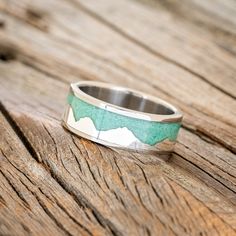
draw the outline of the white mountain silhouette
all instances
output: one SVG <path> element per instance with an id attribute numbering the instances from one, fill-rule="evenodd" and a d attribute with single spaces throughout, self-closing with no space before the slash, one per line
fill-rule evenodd
<path id="1" fill-rule="evenodd" d="M 79 119 L 79 121 L 75 121 L 75 119 L 73 113 L 72 108 L 69 108 L 68 121 L 68 123 L 71 127 L 76 129 L 89 135 L 102 140 L 119 145 L 126 146 L 126 147 L 131 146 L 137 145 L 140 142 L 133 134 L 129 129 L 125 127 L 123 128 L 119 128 L 113 129 L 106 131 L 98 131 L 95 126 L 91 118 L 87 117 Z"/>

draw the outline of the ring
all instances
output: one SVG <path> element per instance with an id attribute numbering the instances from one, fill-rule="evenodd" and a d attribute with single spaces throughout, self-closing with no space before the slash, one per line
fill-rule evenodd
<path id="1" fill-rule="evenodd" d="M 82 137 L 106 146 L 131 150 L 139 152 L 146 152 L 168 153 L 173 151 L 174 146 L 181 123 L 182 115 L 178 109 L 161 99 L 143 93 L 138 91 L 101 82 L 87 81 L 79 81 L 81 82 L 71 84 L 69 93 L 67 99 L 67 106 L 63 116 L 62 122 L 63 126 L 72 132 Z"/>

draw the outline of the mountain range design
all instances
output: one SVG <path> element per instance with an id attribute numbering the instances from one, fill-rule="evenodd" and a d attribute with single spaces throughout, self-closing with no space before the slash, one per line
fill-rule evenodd
<path id="1" fill-rule="evenodd" d="M 101 132 L 105 131 L 114 130 L 121 128 L 127 128 L 135 137 L 140 143 L 149 145 L 153 146 L 166 140 L 174 142 L 176 140 L 177 136 L 180 126 L 180 122 L 159 122 L 136 118 L 123 115 L 108 110 L 104 108 L 98 107 L 84 101 L 72 94 L 69 94 L 67 99 L 69 104 L 72 109 L 73 114 L 76 122 L 82 119 L 87 117 L 92 120 L 96 130 Z"/>
<path id="2" fill-rule="evenodd" d="M 73 128 L 91 136 L 95 138 L 98 138 L 104 141 L 127 147 L 134 146 L 134 144 L 139 145 L 137 144 L 142 145 L 142 144 L 127 127 L 113 129 L 105 131 L 101 131 L 97 130 L 92 120 L 88 117 L 80 118 L 77 122 L 75 119 L 73 113 L 72 108 L 69 108 L 67 121 L 68 119 L 68 124 Z"/>

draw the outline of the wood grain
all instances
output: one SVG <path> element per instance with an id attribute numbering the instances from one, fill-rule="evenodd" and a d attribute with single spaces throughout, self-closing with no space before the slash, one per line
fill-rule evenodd
<path id="1" fill-rule="evenodd" d="M 112 2 L 104 0 L 96 1 L 63 0 L 31 1 L 1 0 L 0 5 L 0 92 L 1 96 L 0 137 L 0 179 L 1 183 L 0 202 L 0 234 L 11 235 L 207 235 L 236 235 L 236 144 L 235 57 L 235 20 L 232 0 L 217 2 L 212 9 L 209 2 L 191 0 L 181 4 L 177 1 L 159 1 L 142 3 L 135 1 L 124 0 Z M 158 156 L 146 155 L 107 148 L 75 136 L 63 129 L 60 121 L 70 82 L 82 79 L 97 80 L 110 82 L 138 89 L 167 100 L 180 107 L 184 114 L 183 125 L 173 154 L 168 162 L 161 161 Z M 210 16 L 214 16 L 216 21 L 212 21 Z"/>
<path id="2" fill-rule="evenodd" d="M 16 62 L 1 64 L 2 77 L 8 78 L 1 85 L 3 97 L 3 105 L 9 112 L 21 134 L 30 143 L 34 158 L 45 165 L 64 189 L 80 202 L 96 211 L 98 215 L 103 217 L 101 221 L 115 234 L 121 232 L 125 234 L 144 235 L 151 231 L 154 235 L 159 232 L 163 234 L 198 234 L 203 229 L 210 234 L 219 231 L 234 235 L 235 223 L 235 195 L 234 191 L 235 181 L 235 170 L 226 161 L 221 161 L 221 156 L 228 156 L 228 162 L 235 160 L 235 156 L 225 150 L 207 142 L 188 131 L 181 130 L 179 142 L 184 142 L 177 145 L 176 152 L 169 163 L 162 162 L 153 156 L 144 156 L 121 151 L 115 151 L 73 136 L 65 131 L 61 126 L 59 121 L 61 108 L 63 105 L 65 93 L 67 87 L 64 83 L 57 81 Z M 218 164 L 206 161 L 211 155 L 218 158 Z M 7 93 L 10 84 L 16 84 L 11 93 Z M 200 220 L 199 215 L 203 216 L 200 227 L 193 222 Z M 220 173 L 221 167 L 230 172 L 226 177 L 224 172 Z M 197 149 L 203 146 L 207 147 L 203 151 Z M 50 105 L 49 98 L 55 102 Z M 15 72 L 8 69 L 15 68 Z M 57 96 L 59 90 L 63 92 Z M 201 180 L 193 176 L 200 176 Z M 14 75 L 18 74 L 17 80 Z M 230 181 L 229 176 L 233 176 Z M 43 85 L 47 82 L 47 86 Z M 44 96 L 40 96 L 43 92 Z"/>
<path id="3" fill-rule="evenodd" d="M 232 41 L 227 41 L 227 46 L 224 41 L 224 37 L 221 38 L 222 32 L 218 32 L 217 39 L 215 34 L 195 24 L 191 24 L 182 17 L 176 17 L 175 12 L 180 8 L 175 5 L 184 5 L 182 2 L 178 4 L 176 1 L 167 1 L 166 7 L 171 9 L 171 11 L 164 11 L 158 7 L 154 9 L 144 7 L 140 4 L 132 4 L 132 1 L 116 1 L 114 4 L 107 0 L 98 1 L 90 0 L 85 2 L 74 0 L 75 5 L 82 8 L 98 19 L 105 22 L 117 31 L 138 44 L 150 52 L 162 58 L 175 64 L 194 75 L 196 75 L 204 81 L 208 81 L 211 85 L 221 90 L 235 98 L 235 89 L 236 85 L 233 76 L 235 73 L 235 54 L 229 52 L 235 50 L 234 46 L 236 40 L 235 33 L 230 35 L 228 38 L 232 37 Z M 226 1 L 230 5 L 208 3 L 208 10 L 210 7 L 216 10 L 216 20 L 222 11 L 226 13 L 229 8 L 235 9 L 235 3 L 232 1 Z M 189 17 L 192 9 L 195 5 L 186 6 Z M 235 31 L 236 25 L 234 20 L 232 29 Z M 205 4 L 200 1 L 200 6 Z"/>
<path id="4" fill-rule="evenodd" d="M 189 114 L 184 117 L 187 121 L 188 127 L 206 135 L 221 143 L 231 150 L 235 152 L 235 144 L 231 142 L 236 138 L 235 117 L 236 104 L 235 100 L 229 97 L 193 76 L 176 67 L 169 63 L 164 62 L 149 53 L 120 36 L 112 30 L 83 13 L 81 10 L 79 15 L 78 10 L 65 2 L 61 1 L 62 6 L 54 1 L 50 1 L 51 8 L 56 9 L 57 16 L 50 15 L 50 32 L 44 33 L 27 25 L 16 22 L 11 18 L 4 17 L 8 20 L 8 28 L 4 33 L 2 41 L 4 45 L 11 43 L 18 53 L 18 59 L 32 66 L 51 74 L 61 80 L 70 81 L 75 81 L 79 75 L 86 79 L 95 79 L 109 81 L 111 77 L 116 83 L 140 89 L 151 94 L 156 95 L 168 100 L 181 108 L 185 112 Z M 28 22 L 23 10 L 29 8 L 29 5 L 20 3 L 25 7 L 13 9 L 11 12 Z M 99 29 L 97 37 L 101 39 L 98 45 L 94 43 L 94 33 L 85 29 L 91 29 L 85 26 L 90 24 L 92 29 Z M 115 42 L 116 48 L 111 47 L 108 52 L 105 47 L 113 42 Z M 36 6 L 30 6 L 35 10 L 37 5 L 40 10 L 44 9 L 40 1 Z M 76 22 L 83 22 L 84 25 L 79 26 Z M 33 49 L 26 46 L 33 43 Z M 47 53 L 54 48 L 52 55 Z M 48 36 L 51 31 L 54 37 Z M 12 8 L 7 5 L 8 12 Z M 16 34 L 16 28 L 21 30 Z M 104 57 L 107 51 L 109 57 Z M 68 37 L 68 32 L 72 33 Z M 63 9 L 63 16 L 61 12 Z"/>
<path id="5" fill-rule="evenodd" d="M 1 190 L 0 197 L 1 201 L 0 216 L 1 227 L 0 228 L 1 235 L 46 235 L 93 235 L 91 234 L 101 235 L 110 234 L 110 231 L 101 225 L 93 214 L 92 210 L 78 204 L 74 198 L 61 187 L 59 183 L 55 180 L 45 166 L 35 161 L 9 124 L 1 113 L 0 118 L 0 124 L 1 138 L 0 143 L 1 151 L 0 155 L 1 159 L 0 165 L 1 169 L 0 172 Z"/>

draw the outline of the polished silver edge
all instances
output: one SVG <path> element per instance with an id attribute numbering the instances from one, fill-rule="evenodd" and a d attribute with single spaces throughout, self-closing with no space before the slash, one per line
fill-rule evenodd
<path id="1" fill-rule="evenodd" d="M 93 81 L 79 81 L 79 82 L 71 84 L 70 91 L 71 92 L 77 97 L 90 104 L 107 110 L 118 114 L 135 118 L 144 120 L 160 122 L 181 122 L 182 118 L 182 114 L 176 107 L 165 101 L 159 98 L 157 98 L 151 95 L 148 95 L 142 92 L 128 88 L 123 87 L 109 84 L 108 83 Z M 146 99 L 148 99 L 158 104 L 162 104 L 170 109 L 174 112 L 174 114 L 168 115 L 162 115 L 142 112 L 122 107 L 109 103 L 103 101 L 91 96 L 80 90 L 78 86 L 94 86 L 111 89 L 114 90 L 127 91 L 142 97 Z"/>
<path id="2" fill-rule="evenodd" d="M 155 145 L 151 146 L 147 144 L 144 144 L 140 143 L 134 147 L 127 147 L 103 140 L 96 137 L 94 137 L 83 132 L 78 130 L 72 126 L 71 126 L 69 120 L 68 122 L 69 113 L 69 109 L 71 108 L 68 104 L 63 115 L 62 120 L 62 124 L 65 128 L 69 130 L 75 134 L 81 137 L 92 141 L 112 148 L 117 148 L 130 151 L 147 154 L 155 154 L 164 155 L 168 160 L 168 155 L 173 151 L 175 143 L 175 141 L 164 140 L 160 142 Z"/>

